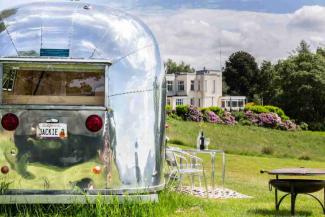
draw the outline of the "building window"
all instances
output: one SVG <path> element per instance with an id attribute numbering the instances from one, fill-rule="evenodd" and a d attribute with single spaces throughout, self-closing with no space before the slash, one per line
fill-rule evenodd
<path id="1" fill-rule="evenodd" d="M 222 103 L 221 106 L 223 108 L 225 108 L 225 101 L 220 102 Z"/>
<path id="2" fill-rule="evenodd" d="M 178 91 L 184 91 L 184 81 L 178 81 Z"/>
<path id="3" fill-rule="evenodd" d="M 167 100 L 167 105 L 171 105 L 171 101 L 168 97 Z"/>
<path id="4" fill-rule="evenodd" d="M 191 98 L 190 101 L 190 103 L 193 107 L 194 105 L 194 98 Z"/>
<path id="5" fill-rule="evenodd" d="M 198 81 L 198 91 L 202 90 L 201 89 L 201 83 L 202 82 Z"/>
<path id="6" fill-rule="evenodd" d="M 201 107 L 201 102 L 199 98 L 198 101 L 198 107 Z"/>
<path id="7" fill-rule="evenodd" d="M 172 92 L 173 90 L 173 81 L 167 81 L 167 90 L 168 92 Z"/>
<path id="8" fill-rule="evenodd" d="M 195 90 L 195 81 L 193 80 L 191 80 L 191 86 L 190 90 L 193 91 Z"/>
<path id="9" fill-rule="evenodd" d="M 237 101 L 232 101 L 232 103 L 231 101 L 232 107 L 238 107 Z"/>
<path id="10" fill-rule="evenodd" d="M 176 99 L 176 106 L 179 105 L 183 105 L 183 99 Z"/>
<path id="11" fill-rule="evenodd" d="M 227 103 L 227 107 L 231 107 L 231 101 L 226 101 Z"/>
<path id="12" fill-rule="evenodd" d="M 238 103 L 238 107 L 244 107 L 244 102 L 243 101 L 239 101 Z"/>

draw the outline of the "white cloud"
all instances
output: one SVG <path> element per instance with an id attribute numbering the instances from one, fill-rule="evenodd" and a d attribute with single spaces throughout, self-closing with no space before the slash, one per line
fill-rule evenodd
<path id="1" fill-rule="evenodd" d="M 291 20 L 289 24 L 291 28 L 299 28 L 305 30 L 317 31 L 321 31 L 324 30 L 325 24 L 325 7 L 323 7 L 315 5 L 316 6 L 305 6 L 298 10 L 291 16 Z"/>
<path id="2" fill-rule="evenodd" d="M 225 10 L 193 9 L 173 11 L 165 11 L 158 14 L 140 11 L 134 12 L 139 16 L 150 26 L 159 41 L 162 53 L 164 59 L 171 58 L 177 61 L 183 60 L 198 68 L 205 66 L 209 68 L 219 68 L 219 52 L 221 48 L 221 54 L 222 64 L 234 52 L 241 50 L 249 51 L 260 62 L 265 59 L 270 60 L 274 62 L 281 58 L 287 57 L 291 51 L 297 47 L 300 41 L 304 39 L 314 48 L 325 42 L 325 8 L 318 6 L 306 6 L 291 14 L 274 14 L 250 12 L 244 12 Z"/>
<path id="3" fill-rule="evenodd" d="M 221 62 L 224 63 L 232 53 L 241 50 L 249 51 L 260 63 L 263 59 L 274 61 L 287 57 L 290 52 L 295 49 L 302 39 L 306 40 L 314 49 L 320 45 L 325 45 L 325 7 L 317 6 L 305 6 L 290 14 L 275 14 L 227 10 L 205 9 L 190 9 L 168 10 L 159 7 L 155 7 L 128 11 L 138 16 L 152 29 L 158 40 L 161 48 L 162 55 L 164 59 L 171 58 L 177 61 L 183 60 L 198 68 L 205 66 L 209 68 L 219 68 L 219 53 L 221 49 Z M 8 7 L 18 3 L 22 3 L 31 2 L 31 0 L 21 0 L 17 1 L 7 0 L 0 0 L 0 8 Z"/>

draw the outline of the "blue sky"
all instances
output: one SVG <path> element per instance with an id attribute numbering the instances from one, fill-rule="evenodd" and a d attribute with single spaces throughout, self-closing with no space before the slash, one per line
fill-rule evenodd
<path id="1" fill-rule="evenodd" d="M 205 66 L 209 68 L 220 68 L 231 54 L 239 50 L 244 50 L 254 55 L 259 63 L 265 60 L 276 61 L 289 55 L 291 51 L 295 49 L 301 40 L 306 40 L 314 50 L 320 46 L 325 47 L 325 0 L 87 0 L 79 0 L 85 2 L 103 4 L 126 11 L 141 18 L 152 30 L 159 42 L 163 59 L 171 58 L 177 61 L 183 60 L 198 69 Z M 0 0 L 0 10 L 9 7 L 24 3 L 32 2 L 32 0 Z M 71 0 L 45 0 L 48 1 L 69 1 Z M 37 1 L 46 1 L 44 0 L 33 0 Z"/>
<path id="2" fill-rule="evenodd" d="M 266 13 L 289 13 L 295 11 L 304 6 L 309 5 L 320 5 L 325 6 L 325 0 L 88 0 L 90 1 L 78 0 L 84 2 L 92 2 L 96 3 L 103 4 L 118 6 L 125 9 L 160 7 L 163 9 L 176 10 L 181 8 L 194 9 L 225 9 L 243 11 L 268 12 Z M 9 5 L 9 6 L 18 4 L 22 2 L 31 2 L 31 0 L 1 0 L 0 5 L 1 9 Z"/>
<path id="3" fill-rule="evenodd" d="M 224 9 L 244 11 L 266 12 L 271 13 L 289 13 L 294 11 L 306 5 L 325 5 L 325 0 L 142 0 L 134 1 L 122 0 L 117 2 L 121 2 L 121 5 L 128 7 L 136 7 L 140 8 L 147 7 L 154 7 L 152 6 L 161 7 L 167 9 L 191 8 L 195 8 L 220 9 Z M 107 0 L 97 0 L 97 2 L 102 3 L 107 3 Z"/>

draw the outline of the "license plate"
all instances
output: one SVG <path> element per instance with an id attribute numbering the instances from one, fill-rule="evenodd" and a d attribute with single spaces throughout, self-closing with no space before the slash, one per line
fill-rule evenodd
<path id="1" fill-rule="evenodd" d="M 37 128 L 37 137 L 42 138 L 59 138 L 63 139 L 68 137 L 67 130 L 67 124 L 63 123 L 39 123 L 38 127 Z"/>

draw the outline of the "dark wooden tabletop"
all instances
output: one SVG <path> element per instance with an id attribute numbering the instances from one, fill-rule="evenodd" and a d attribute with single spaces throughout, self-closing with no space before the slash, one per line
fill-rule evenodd
<path id="1" fill-rule="evenodd" d="M 325 175 L 325 169 L 311 168 L 280 168 L 282 169 L 277 169 L 270 171 L 264 171 L 267 173 L 271 175 L 280 175 L 305 176 L 321 175 Z"/>

